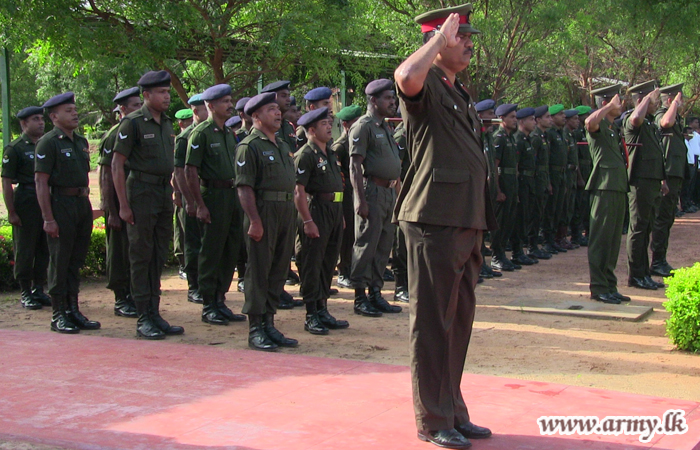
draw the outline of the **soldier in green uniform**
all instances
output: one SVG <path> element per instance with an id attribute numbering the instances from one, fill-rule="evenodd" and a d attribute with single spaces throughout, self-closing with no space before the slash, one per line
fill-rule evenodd
<path id="1" fill-rule="evenodd" d="M 261 93 L 276 93 L 276 101 L 283 116 L 291 108 L 290 81 L 282 80 L 266 85 L 261 91 Z M 289 121 L 283 118 L 280 128 L 275 134 L 287 144 L 292 151 L 296 151 L 296 131 L 294 125 Z"/>
<path id="2" fill-rule="evenodd" d="M 312 89 L 303 97 L 306 102 L 306 111 L 311 111 L 322 108 L 327 108 L 332 119 L 333 118 L 332 105 L 332 90 L 326 87 L 319 87 Z M 303 126 L 297 126 L 296 133 L 296 148 L 299 149 L 307 142 L 307 138 Z"/>
<path id="3" fill-rule="evenodd" d="M 665 168 L 668 193 L 661 198 L 657 216 L 653 225 L 651 241 L 652 258 L 650 270 L 651 274 L 666 277 L 671 276 L 672 267 L 666 260 L 670 232 L 675 220 L 678 202 L 687 167 L 687 155 L 688 149 L 685 143 L 682 128 L 682 119 L 679 114 L 683 103 L 682 84 L 677 84 L 659 89 L 662 107 L 655 114 L 656 124 L 661 130 L 665 160 Z"/>
<path id="4" fill-rule="evenodd" d="M 664 165 L 664 153 L 660 143 L 660 134 L 654 123 L 654 115 L 659 105 L 659 91 L 653 80 L 630 87 L 629 91 L 635 104 L 635 109 L 624 118 L 622 127 L 623 137 L 628 145 L 629 157 L 628 175 L 630 187 L 628 198 L 630 218 L 627 240 L 628 270 L 628 286 L 644 289 L 655 290 L 664 286 L 651 278 L 648 250 L 650 242 L 650 236 L 660 203 L 662 194 L 666 195 L 668 190 Z"/>
<path id="5" fill-rule="evenodd" d="M 535 108 L 535 115 L 536 127 L 530 135 L 530 141 L 534 151 L 536 164 L 535 177 L 535 204 L 531 211 L 531 223 L 529 227 L 528 244 L 528 256 L 540 259 L 551 259 L 552 253 L 539 247 L 539 240 L 540 230 L 545 222 L 545 209 L 552 193 L 552 188 L 549 176 L 549 141 L 545 132 L 553 126 L 548 104 Z M 557 252 L 552 247 L 551 251 Z"/>
<path id="6" fill-rule="evenodd" d="M 589 179 L 592 167 L 592 162 L 584 126 L 585 121 L 591 112 L 592 108 L 588 106 L 582 105 L 575 108 L 578 112 L 579 123 L 579 127 L 573 131 L 573 136 L 576 142 L 578 153 L 578 157 L 579 173 L 581 177 L 584 188 Z M 589 197 L 589 193 L 584 189 L 577 189 L 576 200 L 576 209 L 571 223 L 572 231 L 572 243 L 582 246 L 588 246 L 590 206 Z"/>
<path id="7" fill-rule="evenodd" d="M 282 116 L 273 91 L 253 97 L 245 106 L 245 112 L 253 118 L 253 128 L 250 133 L 237 147 L 236 172 L 236 183 L 241 204 L 245 213 L 244 223 L 248 260 L 245 277 L 245 302 L 243 313 L 249 315 L 249 347 L 270 352 L 278 347 L 296 347 L 299 341 L 285 337 L 274 325 L 274 319 L 280 299 L 293 250 L 296 210 L 293 203 L 293 194 L 296 182 L 292 148 L 276 134 L 282 123 Z"/>
<path id="8" fill-rule="evenodd" d="M 80 125 L 73 92 L 67 92 L 51 98 L 43 106 L 54 126 L 53 130 L 43 136 L 36 144 L 35 169 L 36 192 L 44 223 L 43 228 L 47 235 L 50 258 L 48 273 L 48 281 L 53 311 L 50 329 L 62 333 L 77 333 L 81 330 L 94 330 L 100 328 L 100 323 L 88 320 L 79 310 L 78 299 L 80 276 L 79 272 L 85 261 L 90 243 L 92 226 L 92 209 L 89 198 L 89 145 L 87 139 L 74 132 Z"/>
<path id="9" fill-rule="evenodd" d="M 190 134 L 195 127 L 206 120 L 209 115 L 208 111 L 200 94 L 196 94 L 187 101 L 191 108 L 187 110 L 194 121 L 175 138 L 174 175 L 173 180 L 175 203 L 176 226 L 180 228 L 183 235 L 184 249 L 184 270 L 188 284 L 187 301 L 199 304 L 203 303 L 203 298 L 199 288 L 199 258 L 201 247 L 201 233 L 199 224 L 196 217 L 196 204 L 187 182 L 185 174 L 185 162 Z"/>
<path id="10" fill-rule="evenodd" d="M 502 121 L 499 127 L 493 134 L 494 158 L 497 191 L 495 212 L 498 223 L 498 229 L 492 232 L 492 239 L 491 248 L 493 252 L 491 263 L 492 268 L 503 271 L 513 271 L 519 266 L 508 260 L 505 253 L 505 248 L 513 230 L 517 208 L 518 178 L 518 155 L 513 135 L 517 128 L 517 121 L 516 114 L 517 104 L 503 104 L 497 107 L 495 113 Z"/>
<path id="11" fill-rule="evenodd" d="M 174 172 L 173 180 L 175 212 L 174 211 L 175 223 L 173 234 L 173 245 L 174 255 L 178 261 L 179 265 L 178 272 L 180 278 L 187 281 L 187 274 L 185 268 L 185 233 L 184 224 L 180 218 L 182 212 L 184 215 L 183 195 L 178 185 L 176 173 Z M 181 133 L 192 126 L 194 114 L 191 109 L 180 109 L 174 115 Z M 176 138 L 176 155 L 177 153 L 177 136 Z"/>
<path id="12" fill-rule="evenodd" d="M 358 104 L 345 107 L 338 112 L 337 117 L 341 122 L 343 129 L 341 136 L 333 142 L 331 148 L 340 163 L 344 186 L 343 205 L 343 214 L 345 222 L 341 243 L 338 267 L 338 271 L 337 286 L 344 288 L 353 288 L 349 280 L 352 261 L 352 251 L 354 243 L 354 222 L 353 189 L 350 177 L 350 158 L 348 136 L 348 132 L 353 123 L 362 115 L 362 109 Z"/>
<path id="13" fill-rule="evenodd" d="M 563 104 L 555 104 L 549 108 L 553 126 L 546 131 L 549 150 L 549 176 L 552 192 L 545 210 L 544 228 L 545 250 L 550 253 L 554 252 L 567 252 L 566 248 L 561 247 L 561 230 L 560 225 L 565 215 L 565 200 L 567 192 L 567 185 L 566 172 L 568 152 L 568 145 L 563 130 L 566 121 Z"/>
<path id="14" fill-rule="evenodd" d="M 327 306 L 334 269 L 338 259 L 344 221 L 342 204 L 343 198 L 343 181 L 340 165 L 334 153 L 327 145 L 331 141 L 333 120 L 327 107 L 313 109 L 299 119 L 298 124 L 303 128 L 308 141 L 295 155 L 296 181 L 294 200 L 300 218 L 302 230 L 300 260 L 301 292 L 306 308 L 305 330 L 312 334 L 325 335 L 329 333 L 329 329 L 343 329 L 349 326 L 348 321 L 335 319 L 329 312 Z M 311 196 L 310 203 L 307 196 Z"/>
<path id="15" fill-rule="evenodd" d="M 196 126 L 189 135 L 185 170 L 189 196 L 186 203 L 196 205 L 196 218 L 200 224 L 201 240 L 198 262 L 198 288 L 203 300 L 202 321 L 215 325 L 225 325 L 232 321 L 245 321 L 245 316 L 233 313 L 225 304 L 225 295 L 232 281 L 241 242 L 243 214 L 235 187 L 235 174 L 236 142 L 234 133 L 224 124 L 234 111 L 230 85 L 220 84 L 209 88 L 200 95 L 209 112 L 209 118 Z"/>
<path id="16" fill-rule="evenodd" d="M 137 335 L 147 339 L 164 339 L 166 335 L 176 335 L 184 333 L 184 328 L 171 325 L 160 316 L 161 276 L 173 234 L 173 192 L 171 181 L 174 165 L 174 133 L 171 119 L 165 114 L 170 104 L 170 74 L 165 71 L 151 71 L 142 76 L 138 82 L 144 98 L 144 106 L 123 119 L 120 125 L 112 163 L 113 178 L 120 205 L 120 216 L 127 224 L 131 270 L 131 292 L 135 302 L 138 316 Z M 130 171 L 127 179 L 125 174 L 124 165 L 128 162 Z"/>
<path id="17" fill-rule="evenodd" d="M 516 144 L 516 151 L 518 155 L 518 201 L 516 209 L 515 225 L 511 236 L 512 258 L 513 262 L 522 265 L 533 265 L 539 261 L 536 259 L 532 259 L 524 254 L 523 247 L 527 244 L 530 231 L 532 211 L 535 209 L 536 195 L 535 191 L 536 187 L 535 175 L 536 169 L 535 153 L 531 143 L 530 136 L 536 125 L 534 108 L 528 107 L 517 110 L 516 115 L 518 129 L 513 136 Z"/>
<path id="18" fill-rule="evenodd" d="M 110 129 L 101 140 L 99 147 L 99 176 L 102 206 L 105 215 L 106 229 L 106 254 L 107 288 L 113 291 L 115 296 L 114 315 L 133 318 L 137 317 L 135 306 L 130 291 L 130 274 L 128 250 L 129 245 L 126 224 L 119 218 L 119 204 L 112 178 L 111 165 L 119 124 Z M 120 120 L 142 107 L 139 87 L 133 87 L 118 93 L 113 100 L 117 105 Z"/>
<path id="19" fill-rule="evenodd" d="M 576 210 L 577 188 L 584 187 L 580 177 L 578 165 L 578 148 L 573 133 L 579 126 L 578 111 L 574 109 L 564 110 L 566 122 L 563 131 L 564 136 L 568 145 L 566 172 L 567 188 L 567 192 L 565 200 L 565 212 L 563 220 L 559 223 L 560 246 L 568 250 L 569 248 L 574 249 L 581 247 L 569 241 L 567 238 L 569 227 L 572 222 Z M 576 231 L 572 230 L 572 236 L 576 234 Z"/>
<path id="20" fill-rule="evenodd" d="M 407 264 L 407 251 L 404 234 L 400 227 L 396 227 L 396 234 L 393 243 L 391 269 L 394 276 L 395 284 L 394 300 L 400 302 L 409 303 Z M 406 132 L 404 123 L 400 122 L 398 126 L 395 128 L 393 136 L 399 150 L 399 157 L 401 161 L 401 180 L 402 182 L 408 170 L 410 163 L 406 141 Z"/>
<path id="21" fill-rule="evenodd" d="M 17 117 L 20 121 L 22 135 L 5 147 L 2 160 L 2 188 L 9 221 L 12 226 L 14 253 L 15 257 L 14 272 L 15 279 L 19 282 L 21 291 L 21 303 L 24 308 L 34 310 L 51 305 L 51 300 L 43 291 L 43 286 L 46 282 L 49 253 L 47 238 L 42 226 L 41 215 L 34 181 L 35 145 L 44 133 L 43 109 L 39 107 L 27 107 L 18 112 Z M 15 182 L 18 186 L 14 191 L 12 186 Z"/>
<path id="22" fill-rule="evenodd" d="M 355 216 L 354 222 L 355 238 L 350 279 L 355 289 L 355 301 L 354 310 L 356 314 L 372 317 L 377 317 L 385 313 L 399 313 L 403 309 L 399 306 L 391 305 L 381 296 L 384 274 L 393 242 L 395 226 L 391 221 L 391 214 L 395 204 L 397 184 L 400 184 L 401 166 L 397 147 L 389 127 L 384 119 L 396 115 L 396 102 L 393 83 L 385 78 L 369 82 L 365 89 L 367 97 L 367 113 L 356 121 L 349 130 L 349 146 L 351 158 L 350 170 L 354 196 Z M 364 291 L 369 287 L 369 297 Z"/>
<path id="23" fill-rule="evenodd" d="M 253 127 L 252 118 L 244 112 L 245 106 L 250 99 L 250 97 L 243 97 L 236 102 L 235 108 L 243 124 L 235 134 L 237 144 L 241 142 L 249 133 L 249 132 Z M 247 262 L 247 252 L 245 242 L 245 232 L 241 227 L 241 245 L 239 245 L 239 254 L 237 260 L 237 291 L 243 293 L 245 289 L 245 283 L 244 279 L 245 275 L 245 270 Z"/>
<path id="24" fill-rule="evenodd" d="M 624 155 L 620 150 L 618 130 L 613 125 L 615 118 L 620 115 L 622 108 L 619 96 L 620 85 L 612 85 L 592 91 L 599 109 L 587 118 L 585 125 L 593 166 L 586 188 L 590 195 L 591 205 L 588 253 L 591 298 L 606 303 L 618 304 L 622 301 L 630 301 L 629 297 L 621 295 L 617 289 L 617 279 L 614 273 L 620 250 L 621 234 L 627 206 L 626 195 L 629 190 Z"/>

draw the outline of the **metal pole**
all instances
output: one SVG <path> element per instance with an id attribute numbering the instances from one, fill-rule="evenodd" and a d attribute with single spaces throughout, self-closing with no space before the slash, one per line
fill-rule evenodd
<path id="1" fill-rule="evenodd" d="M 258 79 L 257 84 L 257 88 L 258 96 L 261 92 L 263 87 L 263 85 L 262 68 L 259 66 L 258 65 L 258 69 L 261 74 Z"/>
<path id="2" fill-rule="evenodd" d="M 341 103 L 342 107 L 348 106 L 346 104 L 346 80 L 345 71 L 341 69 L 341 86 L 340 90 L 341 96 Z"/>
<path id="3" fill-rule="evenodd" d="M 9 52 L 4 46 L 0 52 L 0 99 L 2 103 L 2 112 L 3 122 L 2 126 L 3 136 L 3 147 L 8 145 L 11 141 L 10 120 L 11 120 L 10 107 L 10 88 L 9 65 Z"/>

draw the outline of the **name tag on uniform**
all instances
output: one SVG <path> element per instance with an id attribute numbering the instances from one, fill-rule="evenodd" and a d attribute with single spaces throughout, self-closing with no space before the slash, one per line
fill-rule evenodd
<path id="1" fill-rule="evenodd" d="M 31 159 L 34 159 L 34 153 L 32 152 L 26 152 L 25 155 Z M 5 162 L 6 163 L 4 159 L 3 162 Z M 9 162 L 9 158 L 8 161 L 6 162 Z"/>
<path id="2" fill-rule="evenodd" d="M 377 139 L 378 138 L 380 138 L 384 137 L 384 134 L 383 133 L 380 133 L 376 134 Z"/>
<path id="3" fill-rule="evenodd" d="M 146 134 L 142 137 L 145 139 L 151 139 L 155 137 L 155 134 Z"/>
<path id="4" fill-rule="evenodd" d="M 210 144 L 210 146 L 211 148 L 220 147 L 221 144 L 219 143 L 214 143 Z"/>
<path id="5" fill-rule="evenodd" d="M 262 152 L 263 156 L 269 156 L 274 154 L 274 151 L 264 151 Z"/>
<path id="6" fill-rule="evenodd" d="M 66 154 L 69 156 L 70 156 L 70 151 L 71 153 L 72 149 L 61 149 L 61 153 Z"/>
<path id="7" fill-rule="evenodd" d="M 318 168 L 323 168 L 323 170 L 325 170 L 325 166 L 328 164 L 327 160 L 325 160 L 319 159 L 319 161 L 317 165 Z"/>

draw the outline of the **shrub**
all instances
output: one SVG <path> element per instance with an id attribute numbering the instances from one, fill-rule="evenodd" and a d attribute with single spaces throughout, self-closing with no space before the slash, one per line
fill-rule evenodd
<path id="1" fill-rule="evenodd" d="M 671 316 L 666 322 L 666 332 L 678 349 L 696 352 L 700 352 L 700 263 L 695 263 L 692 267 L 678 269 L 673 272 L 673 276 L 665 279 L 667 284 L 666 295 L 669 300 L 662 305 L 670 312 Z"/>
<path id="2" fill-rule="evenodd" d="M 18 287 L 18 285 L 15 280 L 13 271 L 14 267 L 14 255 L 12 235 L 12 229 L 10 225 L 0 226 L 0 291 L 12 290 Z"/>

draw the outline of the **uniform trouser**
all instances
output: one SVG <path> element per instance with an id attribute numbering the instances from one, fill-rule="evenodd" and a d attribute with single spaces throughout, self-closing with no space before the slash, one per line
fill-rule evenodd
<path id="1" fill-rule="evenodd" d="M 554 242 L 554 238 L 564 213 L 565 198 L 566 192 L 566 177 L 563 172 L 555 171 L 550 171 L 550 180 L 552 188 L 552 193 L 549 197 L 545 211 L 545 217 L 543 222 L 544 226 L 544 233 L 546 242 L 550 244 Z"/>
<path id="2" fill-rule="evenodd" d="M 297 262 L 300 267 L 301 288 L 300 293 L 305 303 L 313 303 L 320 300 L 325 300 L 329 298 L 333 272 L 338 258 L 342 236 L 343 226 L 343 208 L 341 203 L 337 203 L 313 199 L 310 205 L 311 216 L 319 231 L 319 237 L 311 239 L 302 232 L 300 237 L 302 246 L 301 257 Z"/>
<path id="3" fill-rule="evenodd" d="M 80 270 L 84 264 L 91 240 L 92 222 L 92 208 L 88 197 L 52 195 L 51 203 L 53 215 L 59 229 L 59 236 L 55 238 L 48 237 L 48 245 L 50 256 L 50 261 L 48 271 L 48 293 L 54 297 L 62 297 L 68 295 L 77 296 L 79 292 Z"/>
<path id="4" fill-rule="evenodd" d="M 353 202 L 353 194 L 352 190 L 344 190 L 343 211 L 343 216 L 345 220 L 345 227 L 342 234 L 342 238 L 339 256 L 338 270 L 339 274 L 349 278 L 351 270 L 353 249 L 355 236 L 354 221 L 355 214 Z"/>
<path id="5" fill-rule="evenodd" d="M 259 315 L 267 313 L 276 313 L 279 301 L 288 273 L 289 264 L 294 248 L 296 210 L 292 201 L 267 201 L 257 200 L 257 207 L 264 231 L 262 240 L 255 242 L 247 234 L 250 224 L 249 218 L 245 215 L 243 228 L 246 232 L 245 240 L 248 254 L 248 260 L 245 276 L 245 303 L 242 311 L 244 314 Z"/>
<path id="6" fill-rule="evenodd" d="M 181 208 L 176 208 L 176 213 L 180 224 L 183 228 L 184 232 L 181 234 L 184 242 L 184 270 L 187 275 L 188 289 L 193 290 L 197 290 L 199 286 L 199 257 L 202 244 L 200 225 L 196 216 L 188 216 L 185 206 Z"/>
<path id="7" fill-rule="evenodd" d="M 402 221 L 400 225 L 406 236 L 408 259 L 409 289 L 411 296 L 409 324 L 410 350 L 410 361 L 414 408 L 418 430 L 434 430 L 449 429 L 469 422 L 469 414 L 461 392 L 460 386 L 473 324 L 476 300 L 474 291 L 482 262 L 480 251 L 483 231 L 479 230 L 422 224 Z"/>
<path id="8" fill-rule="evenodd" d="M 392 272 L 395 274 L 396 288 L 407 288 L 407 269 L 407 252 L 405 236 L 404 232 L 402 231 L 400 227 L 396 227 L 396 234 L 393 245 L 392 252 Z"/>
<path id="9" fill-rule="evenodd" d="M 120 220 L 121 224 L 121 230 L 115 230 L 108 227 L 105 228 L 106 240 L 106 260 L 107 288 L 114 291 L 125 290 L 130 290 L 130 274 L 129 251 L 129 245 L 126 222 Z M 109 212 L 105 210 L 105 223 L 107 223 L 109 216 Z"/>
<path id="10" fill-rule="evenodd" d="M 652 262 L 660 262 L 665 260 L 668 247 L 670 232 L 675 220 L 680 192 L 683 182 L 683 177 L 668 176 L 667 183 L 669 190 L 667 195 L 661 197 L 660 203 L 656 217 L 654 221 L 651 238 Z"/>
<path id="11" fill-rule="evenodd" d="M 350 279 L 355 288 L 383 288 L 383 276 L 390 254 L 395 232 L 395 226 L 392 222 L 392 217 L 396 196 L 395 189 L 388 187 L 380 187 L 367 179 L 365 187 L 365 196 L 369 209 L 368 219 L 364 219 L 358 215 L 354 216 L 355 234 L 355 241 L 353 249 L 352 265 Z"/>
<path id="12" fill-rule="evenodd" d="M 19 281 L 33 281 L 36 286 L 43 286 L 47 281 L 47 270 L 49 263 L 49 251 L 47 237 L 43 229 L 43 221 L 35 190 L 19 186 L 14 191 L 14 203 L 15 209 L 22 223 L 22 227 L 12 226 L 15 265 L 14 270 L 15 279 Z"/>
<path id="13" fill-rule="evenodd" d="M 588 231 L 589 227 L 590 203 L 589 199 L 590 193 L 582 189 L 576 189 L 576 204 L 571 223 L 572 237 L 574 237 L 574 234 L 579 235 L 584 231 Z"/>
<path id="14" fill-rule="evenodd" d="M 559 226 L 564 226 L 568 227 L 571 223 L 576 209 L 577 186 L 576 184 L 577 174 L 575 170 L 567 169 L 566 174 L 566 186 L 567 188 L 565 196 L 565 207 L 563 215 L 559 223 Z"/>
<path id="15" fill-rule="evenodd" d="M 129 253 L 131 268 L 131 293 L 136 305 L 147 305 L 160 299 L 160 280 L 169 249 L 169 242 L 173 235 L 173 218 L 172 187 L 169 183 L 165 185 L 150 184 L 131 177 L 127 177 L 127 194 L 133 214 L 134 224 L 127 224 L 127 229 L 129 241 Z"/>
<path id="16" fill-rule="evenodd" d="M 535 190 L 534 197 L 535 203 L 531 210 L 531 224 L 529 228 L 528 239 L 528 243 L 531 248 L 537 246 L 540 230 L 542 226 L 547 202 L 550 196 L 548 190 L 549 178 L 547 174 L 537 174 L 535 181 Z"/>
<path id="17" fill-rule="evenodd" d="M 239 247 L 239 253 L 237 261 L 237 265 L 238 279 L 240 281 L 244 280 L 248 257 L 247 253 L 247 249 L 245 243 L 245 238 L 246 230 L 242 229 L 241 231 L 240 240 L 241 244 Z"/>
<path id="18" fill-rule="evenodd" d="M 173 231 L 173 247 L 174 255 L 177 259 L 180 265 L 185 265 L 185 238 L 186 234 L 185 229 L 184 219 L 187 215 L 183 204 L 183 207 L 175 207 L 174 213 L 175 221 L 175 225 Z"/>
<path id="19" fill-rule="evenodd" d="M 499 255 L 505 251 L 505 247 L 512 233 L 515 226 L 515 220 L 517 212 L 517 196 L 518 188 L 516 175 L 500 174 L 499 179 L 501 190 L 505 195 L 506 199 L 502 202 L 496 202 L 495 213 L 499 228 L 491 233 L 492 237 L 491 247 L 495 254 L 494 256 Z"/>
<path id="20" fill-rule="evenodd" d="M 692 197 L 691 192 L 691 188 L 694 182 L 695 168 L 694 164 L 688 164 L 687 169 L 681 191 L 680 199 L 682 211 L 686 211 L 691 205 Z"/>
<path id="21" fill-rule="evenodd" d="M 590 208 L 588 256 L 590 279 L 590 292 L 597 295 L 617 292 L 617 279 L 614 272 L 617 264 L 621 243 L 621 235 L 627 207 L 626 193 L 622 192 L 606 190 L 595 190 L 590 192 Z"/>
<path id="22" fill-rule="evenodd" d="M 201 188 L 202 198 L 210 213 L 211 223 L 199 223 L 201 235 L 201 250 L 198 261 L 198 271 L 199 291 L 202 296 L 215 296 L 215 294 L 228 292 L 232 281 L 241 242 L 243 214 L 236 189 Z"/>
<path id="23" fill-rule="evenodd" d="M 532 224 L 532 216 L 536 207 L 536 182 L 534 177 L 521 175 L 519 178 L 518 189 L 518 202 L 516 210 L 515 226 L 512 233 L 511 240 L 511 246 L 514 255 L 522 253 L 523 246 L 527 244 Z"/>
<path id="24" fill-rule="evenodd" d="M 628 277 L 642 278 L 650 275 L 650 268 L 648 250 L 650 242 L 650 236 L 661 199 L 660 189 L 661 181 L 641 178 L 631 184 L 628 198 L 630 218 L 629 223 L 629 231 L 627 235 Z"/>

